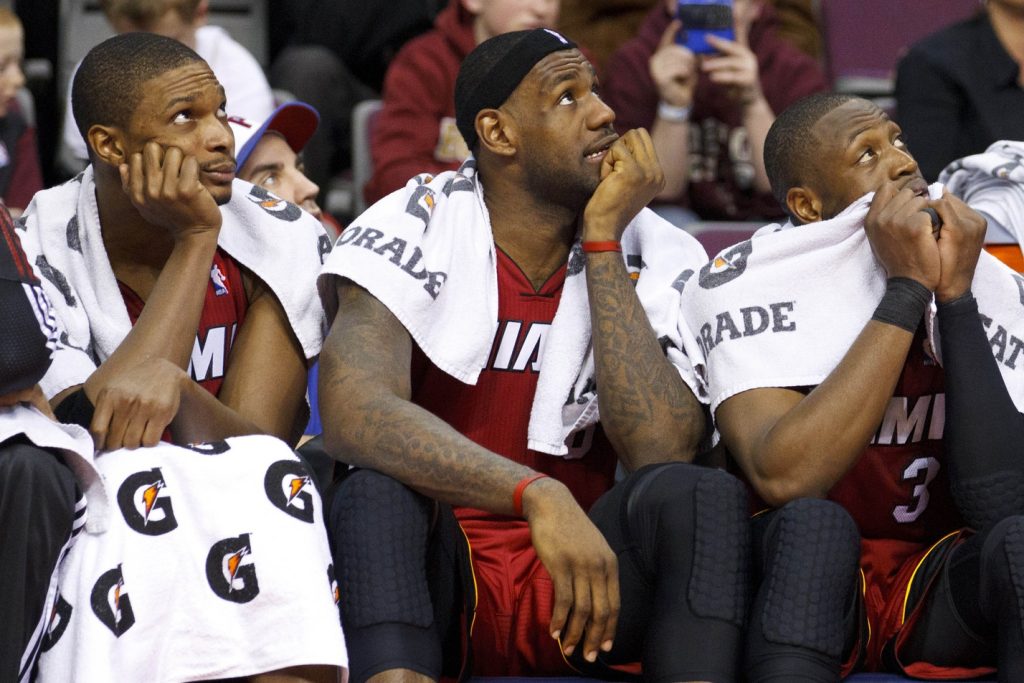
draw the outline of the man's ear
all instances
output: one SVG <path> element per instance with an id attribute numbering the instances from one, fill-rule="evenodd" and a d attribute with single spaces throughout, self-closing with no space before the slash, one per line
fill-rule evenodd
<path id="1" fill-rule="evenodd" d="M 193 18 L 192 25 L 198 28 L 207 24 L 209 13 L 209 0 L 200 0 L 196 8 Z"/>
<path id="2" fill-rule="evenodd" d="M 786 204 L 791 216 L 799 220 L 801 224 L 816 222 L 822 220 L 822 201 L 812 189 L 802 186 L 798 186 L 789 189 L 786 196 Z"/>
<path id="3" fill-rule="evenodd" d="M 88 130 L 86 138 L 87 145 L 97 160 L 104 162 L 115 167 L 128 162 L 126 147 L 121 131 L 117 127 L 95 124 Z"/>
<path id="4" fill-rule="evenodd" d="M 515 126 L 515 122 L 509 114 L 498 109 L 482 109 L 476 116 L 475 123 L 480 146 L 497 155 L 512 157 L 516 152 L 517 132 Z"/>

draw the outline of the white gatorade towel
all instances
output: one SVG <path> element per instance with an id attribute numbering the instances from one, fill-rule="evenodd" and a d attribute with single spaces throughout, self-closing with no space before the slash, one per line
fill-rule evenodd
<path id="1" fill-rule="evenodd" d="M 347 656 L 336 603 L 337 589 L 323 519 L 322 501 L 304 465 L 283 442 L 268 436 L 246 436 L 186 448 L 168 444 L 99 454 L 94 461 L 104 477 L 110 500 L 110 524 L 104 535 L 81 535 L 61 568 L 61 588 L 43 641 L 38 680 L 83 683 L 143 681 L 153 683 L 241 677 L 303 664 L 347 665 Z"/>

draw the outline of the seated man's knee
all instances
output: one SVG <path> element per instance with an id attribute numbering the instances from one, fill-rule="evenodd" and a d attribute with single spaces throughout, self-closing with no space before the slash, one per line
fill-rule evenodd
<path id="1" fill-rule="evenodd" d="M 653 512 L 677 518 L 684 502 L 693 502 L 703 515 L 705 510 L 733 511 L 728 516 L 729 520 L 745 519 L 746 493 L 742 484 L 736 478 L 721 470 L 682 463 L 667 463 L 637 472 L 638 480 L 631 490 L 627 504 L 631 510 Z M 686 519 L 692 519 L 691 515 L 686 515 Z"/>
<path id="2" fill-rule="evenodd" d="M 951 484 L 951 490 L 958 508 L 966 523 L 974 529 L 983 529 L 995 526 L 999 521 L 1017 515 L 1024 514 L 1024 476 L 1014 470 L 1005 470 L 984 476 L 980 476 L 969 479 L 962 477 L 954 478 Z"/>
<path id="3" fill-rule="evenodd" d="M 696 616 L 720 619 L 740 625 L 744 622 L 749 588 L 750 537 L 747 519 L 747 497 L 743 484 L 724 471 L 680 463 L 674 463 L 656 467 L 643 473 L 626 501 L 627 511 L 635 538 L 650 539 L 640 543 L 653 548 L 655 557 L 647 566 L 689 566 L 689 605 Z"/>
<path id="4" fill-rule="evenodd" d="M 980 559 L 980 592 L 982 608 L 987 617 L 995 622 L 1000 620 L 1000 614 L 1007 609 L 1015 609 L 1024 625 L 1024 516 L 1018 515 L 1003 519 L 986 532 Z"/>
<path id="5" fill-rule="evenodd" d="M 425 535 L 433 507 L 433 502 L 391 477 L 372 470 L 358 469 L 348 474 L 334 491 L 329 500 L 328 528 L 335 534 L 349 531 L 358 536 L 365 536 L 367 524 L 383 533 L 390 530 L 422 527 Z"/>
<path id="6" fill-rule="evenodd" d="M 330 521 L 336 572 L 340 593 L 340 607 L 350 659 L 351 681 L 362 681 L 379 673 L 396 669 L 409 669 L 436 679 L 441 670 L 440 637 L 435 620 L 427 561 L 435 503 L 388 476 L 369 470 L 356 470 L 348 475 L 333 494 Z"/>
<path id="7" fill-rule="evenodd" d="M 819 499 L 798 499 L 772 513 L 773 518 L 758 536 L 757 543 L 763 574 L 757 605 L 762 613 L 751 615 L 754 627 L 760 624 L 765 640 L 778 644 L 803 647 L 835 657 L 841 656 L 847 638 L 848 622 L 857 583 L 859 558 L 859 533 L 850 515 L 839 504 Z"/>

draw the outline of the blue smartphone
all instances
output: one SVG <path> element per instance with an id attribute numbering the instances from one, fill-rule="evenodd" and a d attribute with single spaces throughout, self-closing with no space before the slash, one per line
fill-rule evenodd
<path id="1" fill-rule="evenodd" d="M 707 42 L 707 35 L 712 35 L 734 41 L 732 0 L 678 0 L 676 16 L 682 21 L 683 27 L 676 36 L 676 43 L 686 47 L 696 54 L 707 54 L 716 52 L 715 48 Z"/>

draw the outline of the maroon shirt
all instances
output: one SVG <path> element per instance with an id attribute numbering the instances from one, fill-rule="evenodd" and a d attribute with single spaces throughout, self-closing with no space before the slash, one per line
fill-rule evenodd
<path id="1" fill-rule="evenodd" d="M 475 46 L 472 16 L 455 0 L 437 16 L 434 29 L 409 41 L 396 56 L 388 68 L 383 89 L 383 106 L 372 127 L 371 148 L 374 172 L 363 190 L 368 205 L 405 185 L 408 180 L 419 173 L 437 173 L 458 168 L 464 158 L 454 153 L 458 145 L 465 146 L 455 127 L 454 85 L 461 62 Z"/>
<path id="2" fill-rule="evenodd" d="M 740 108 L 721 87 L 716 87 L 702 73 L 696 87 L 690 125 L 690 178 L 688 191 L 677 202 L 707 220 L 752 220 L 782 217 L 783 211 L 770 193 L 760 193 L 753 190 L 754 169 Z M 655 120 L 659 96 L 649 70 L 649 62 L 671 20 L 662 3 L 658 3 L 647 16 L 636 37 L 625 43 L 610 59 L 605 69 L 603 96 L 616 113 L 616 128 L 621 132 L 640 127 L 651 129 Z M 828 90 L 827 80 L 818 62 L 781 38 L 776 32 L 774 10 L 764 5 L 760 18 L 751 27 L 749 45 L 757 56 L 762 91 L 776 115 L 796 101 L 808 95 Z M 678 159 L 661 159 L 662 164 L 679 163 Z"/>
<path id="3" fill-rule="evenodd" d="M 599 424 L 575 434 L 568 457 L 553 456 L 528 449 L 527 430 L 541 365 L 544 361 L 544 344 L 560 300 L 567 269 L 564 265 L 537 291 L 510 257 L 498 250 L 499 321 L 490 356 L 475 385 L 464 384 L 434 366 L 418 347 L 414 347 L 412 370 L 412 401 L 434 414 L 477 444 L 565 483 L 584 510 L 613 485 L 617 457 Z M 534 551 L 527 521 L 466 507 L 458 507 L 454 510 L 470 545 L 477 604 L 472 634 L 475 674 L 489 676 L 568 676 L 573 674 L 547 630 L 554 603 L 554 589 L 549 575 Z"/>

